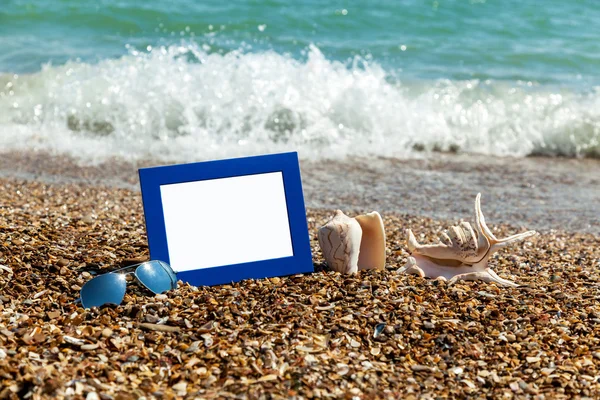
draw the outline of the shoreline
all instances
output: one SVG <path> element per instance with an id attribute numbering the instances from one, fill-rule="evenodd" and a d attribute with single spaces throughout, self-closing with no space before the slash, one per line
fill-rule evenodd
<path id="1" fill-rule="evenodd" d="M 473 200 L 478 192 L 482 192 L 482 207 L 491 222 L 544 231 L 561 230 L 572 232 L 587 232 L 600 235 L 600 214 L 595 208 L 600 202 L 600 159 L 570 159 L 535 157 L 529 158 L 502 158 L 477 155 L 439 153 L 426 158 L 400 159 L 380 158 L 362 158 L 318 161 L 300 158 L 304 194 L 306 207 L 324 209 L 345 209 L 367 212 L 376 210 L 382 213 L 407 214 L 452 221 L 473 219 Z M 51 183 L 71 183 L 139 191 L 138 168 L 168 164 L 149 160 L 132 162 L 116 159 L 96 165 L 81 165 L 72 158 L 32 152 L 11 152 L 0 154 L 0 178 Z"/>
<path id="2" fill-rule="evenodd" d="M 482 282 L 462 282 L 455 285 L 395 273 L 407 260 L 404 229 L 410 227 L 427 242 L 433 242 L 446 221 L 402 213 L 383 213 L 388 241 L 386 267 L 383 271 L 364 271 L 352 276 L 327 271 L 317 244 L 316 229 L 333 216 L 333 210 L 308 208 L 308 222 L 315 273 L 248 281 L 227 285 L 194 288 L 184 284 L 166 294 L 152 297 L 130 282 L 122 306 L 85 310 L 73 303 L 82 284 L 96 274 L 148 257 L 140 192 L 85 184 L 39 182 L 1 178 L 2 202 L 0 209 L 0 263 L 13 269 L 13 275 L 0 275 L 0 397 L 31 395 L 33 399 L 49 396 L 83 398 L 93 393 L 104 398 L 134 399 L 143 396 L 223 398 L 237 396 L 324 397 L 394 398 L 487 396 L 500 397 L 509 392 L 515 397 L 560 398 L 600 396 L 600 355 L 598 348 L 600 265 L 600 237 L 589 233 L 546 231 L 496 254 L 489 263 L 500 276 L 522 284 L 517 288 L 502 288 Z M 487 221 L 497 236 L 510 235 L 516 228 Z"/>

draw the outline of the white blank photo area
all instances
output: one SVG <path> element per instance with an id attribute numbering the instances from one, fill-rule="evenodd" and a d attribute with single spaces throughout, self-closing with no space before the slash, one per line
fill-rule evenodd
<path id="1" fill-rule="evenodd" d="M 177 272 L 293 256 L 293 252 L 282 172 L 269 173 L 165 185 L 160 186 L 170 263 L 173 269 Z"/>

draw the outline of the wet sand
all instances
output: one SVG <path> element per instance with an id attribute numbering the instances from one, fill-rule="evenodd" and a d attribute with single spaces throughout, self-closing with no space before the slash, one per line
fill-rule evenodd
<path id="1" fill-rule="evenodd" d="M 587 159 L 537 158 L 503 158 L 469 155 L 436 154 L 426 159 L 401 160 L 395 159 L 354 159 L 350 161 L 301 161 L 306 207 L 334 209 L 338 208 L 367 211 L 376 210 L 382 213 L 403 213 L 446 220 L 472 219 L 474 198 L 478 192 L 482 192 L 482 206 L 491 221 L 547 231 L 553 229 L 600 234 L 600 160 Z M 0 156 L 0 176 L 47 182 L 69 182 L 102 185 L 139 191 L 137 168 L 161 164 L 151 161 L 131 163 L 115 160 L 94 166 L 82 166 L 70 159 L 34 153 L 10 153 Z"/>
<path id="2" fill-rule="evenodd" d="M 141 198 L 131 166 L 79 167 L 42 158 L 23 167 L 3 160 L 0 182 L 0 264 L 13 270 L 0 273 L 0 398 L 103 398 L 107 399 L 164 398 L 466 398 L 547 398 L 600 397 L 600 237 L 584 226 L 597 214 L 594 208 L 575 203 L 561 212 L 559 206 L 580 194 L 587 199 L 597 199 L 594 172 L 581 166 L 598 166 L 596 162 L 578 161 L 563 167 L 544 159 L 546 167 L 531 174 L 525 167 L 540 160 L 524 160 L 488 166 L 475 173 L 473 164 L 452 158 L 433 161 L 384 160 L 349 163 L 332 162 L 324 173 L 322 164 L 302 163 L 315 274 L 239 282 L 232 285 L 194 288 L 184 284 L 164 295 L 152 296 L 131 283 L 122 306 L 85 310 L 74 303 L 81 286 L 94 275 L 148 258 Z M 522 285 L 517 288 L 502 288 L 482 282 L 462 282 L 454 285 L 396 273 L 406 263 L 405 227 L 412 227 L 427 242 L 433 242 L 440 230 L 460 217 L 470 218 L 475 191 L 484 192 L 483 206 L 490 226 L 499 237 L 527 228 L 541 228 L 541 234 L 495 254 L 490 263 L 497 273 Z M 359 210 L 382 209 L 388 239 L 386 269 L 347 276 L 326 270 L 316 239 L 317 228 L 326 222 L 338 205 L 352 215 Z M 497 187 L 495 178 L 508 168 L 514 175 L 508 190 Z M 558 221 L 568 221 L 569 209 L 574 230 L 548 229 Z M 538 220 L 522 210 L 536 212 L 532 198 L 539 202 Z M 550 189 L 569 187 L 555 199 Z M 444 182 L 449 189 L 440 195 L 435 189 Z M 8 178 L 7 166 L 20 173 Z M 460 177 L 477 179 L 473 187 Z"/>
<path id="3" fill-rule="evenodd" d="M 415 160 L 384 159 L 322 164 L 305 164 L 303 183 L 311 205 L 319 207 L 340 207 L 355 206 L 365 210 L 378 210 L 452 220 L 463 219 L 471 220 L 473 216 L 473 201 L 478 192 L 482 192 L 482 208 L 491 221 L 542 230 L 560 229 L 570 231 L 600 233 L 600 160 L 586 160 L 537 158 L 520 159 L 441 154 L 431 159 Z"/>

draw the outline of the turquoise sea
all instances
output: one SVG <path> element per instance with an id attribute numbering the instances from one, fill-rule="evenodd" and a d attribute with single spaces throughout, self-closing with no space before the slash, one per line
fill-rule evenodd
<path id="1" fill-rule="evenodd" d="M 600 157 L 600 4 L 596 0 L 546 1 L 438 0 L 277 1 L 109 0 L 0 0 L 0 151 L 37 150 L 72 156 L 87 162 L 112 158 L 137 159 L 151 158 L 186 161 L 296 149 L 304 159 L 343 158 L 356 155 L 407 158 L 449 151 L 503 156 L 556 155 L 571 157 Z"/>

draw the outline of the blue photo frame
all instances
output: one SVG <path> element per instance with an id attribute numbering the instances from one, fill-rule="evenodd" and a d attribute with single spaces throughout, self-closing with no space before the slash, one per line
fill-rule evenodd
<path id="1" fill-rule="evenodd" d="M 313 267 L 298 156 L 296 152 L 286 153 L 154 167 L 139 169 L 139 173 L 148 241 L 151 259 L 161 260 L 171 264 L 178 278 L 195 286 L 224 284 L 252 278 L 263 278 L 313 272 Z M 165 220 L 165 212 L 172 221 L 174 207 L 180 207 L 175 212 L 181 214 L 181 207 L 168 204 L 170 198 L 182 199 L 179 195 L 171 196 L 172 188 L 191 187 L 188 183 L 202 185 L 228 181 L 235 189 L 238 180 L 245 177 L 258 178 L 268 177 L 282 180 L 283 189 L 279 186 L 284 203 L 276 208 L 287 214 L 287 222 L 289 226 L 289 251 L 283 251 L 284 256 L 222 265 L 193 265 L 194 261 L 187 257 L 184 270 L 178 270 L 178 265 L 172 265 L 169 250 L 169 239 L 198 235 L 199 224 L 189 227 L 189 232 L 180 232 L 188 228 L 178 228 L 174 231 L 170 222 Z M 206 201 L 212 193 L 195 190 L 194 195 Z M 235 242 L 227 255 L 242 258 L 244 254 L 235 254 Z M 193 210 L 210 218 L 211 210 Z M 203 243 L 197 243 L 197 254 L 202 255 Z M 175 252 L 176 244 L 172 239 L 170 248 Z M 253 190 L 252 197 L 260 199 L 260 195 Z M 234 197 L 243 202 L 245 196 Z M 285 222 L 281 222 L 280 226 L 284 229 Z M 205 250 L 208 254 L 212 248 Z"/>

